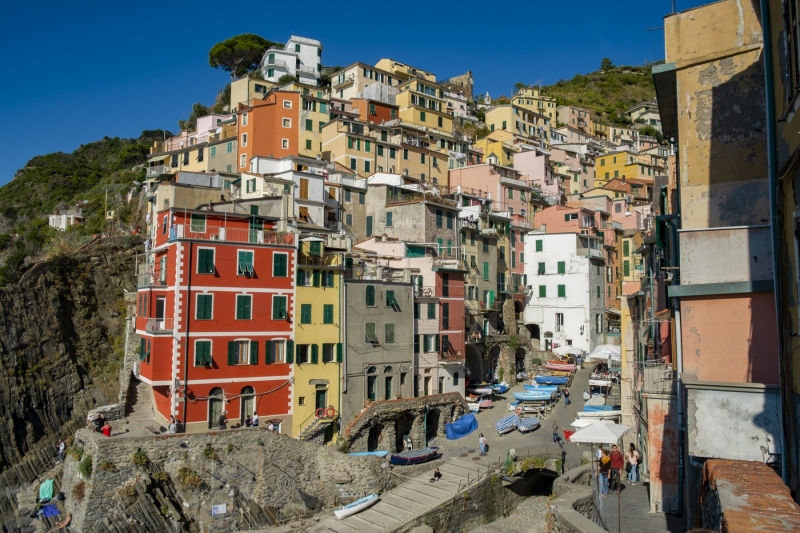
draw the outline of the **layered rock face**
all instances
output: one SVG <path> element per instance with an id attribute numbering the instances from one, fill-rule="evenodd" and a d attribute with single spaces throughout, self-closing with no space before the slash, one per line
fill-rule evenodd
<path id="1" fill-rule="evenodd" d="M 142 251 L 140 237 L 121 237 L 101 240 L 72 254 L 36 265 L 24 275 L 20 282 L 0 289 L 0 469 L 0 486 L 9 487 L 29 482 L 39 473 L 52 467 L 57 439 L 70 437 L 84 422 L 87 411 L 96 406 L 116 402 L 119 391 L 119 370 L 123 355 L 125 305 L 123 301 L 124 289 L 132 293 L 136 291 L 134 273 L 135 254 Z"/>

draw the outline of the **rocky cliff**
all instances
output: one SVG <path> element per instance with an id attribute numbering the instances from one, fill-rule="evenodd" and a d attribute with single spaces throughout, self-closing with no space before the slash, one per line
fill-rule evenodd
<path id="1" fill-rule="evenodd" d="M 0 289 L 0 468 L 0 487 L 11 487 L 29 482 L 53 465 L 58 438 L 67 438 L 83 425 L 87 411 L 96 406 L 116 402 L 119 390 L 119 370 L 122 359 L 125 310 L 123 299 L 124 290 L 135 293 L 134 256 L 141 248 L 141 238 L 128 236 L 102 239 L 75 252 L 37 265 L 26 273 L 19 282 Z M 0 516 L 4 512 L 0 501 Z"/>

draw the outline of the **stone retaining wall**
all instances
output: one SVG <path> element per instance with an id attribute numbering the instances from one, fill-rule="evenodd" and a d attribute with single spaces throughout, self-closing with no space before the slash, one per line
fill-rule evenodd
<path id="1" fill-rule="evenodd" d="M 84 452 L 92 456 L 93 470 L 88 480 L 82 480 L 78 474 L 78 462 L 69 457 L 64 471 L 63 490 L 67 495 L 67 511 L 72 513 L 74 531 L 125 531 L 129 521 L 138 524 L 138 530 L 157 531 L 233 531 L 272 525 L 281 519 L 307 516 L 325 507 L 337 506 L 367 494 L 383 491 L 391 485 L 388 470 L 381 467 L 384 460 L 374 457 L 351 457 L 330 448 L 302 442 L 258 427 L 207 433 L 107 438 L 87 430 L 78 431 L 77 438 L 84 442 Z M 182 474 L 195 473 L 202 486 L 196 491 L 181 483 Z M 73 486 L 84 481 L 86 496 L 79 502 L 70 497 Z M 144 451 L 150 462 L 141 468 L 131 462 L 136 451 Z M 225 514 L 212 517 L 212 506 L 225 505 Z"/>
<path id="2" fill-rule="evenodd" d="M 553 493 L 555 497 L 551 500 L 549 520 L 551 524 L 550 532 L 559 533 L 605 533 L 605 529 L 593 522 L 596 513 L 593 501 L 591 488 L 583 482 L 588 474 L 590 465 L 585 465 L 568 471 L 553 483 Z"/>
<path id="3" fill-rule="evenodd" d="M 457 392 L 427 396 L 418 398 L 387 400 L 372 402 L 345 430 L 344 435 L 350 451 L 387 450 L 393 452 L 402 451 L 402 436 L 408 434 L 415 449 L 425 446 L 426 440 L 426 423 L 436 427 L 435 435 L 444 435 L 447 423 L 469 411 L 466 400 Z"/>
<path id="4" fill-rule="evenodd" d="M 800 506 L 793 501 L 789 490 L 780 477 L 769 467 L 762 463 L 746 461 L 709 460 L 704 464 L 703 477 L 698 505 L 698 526 L 723 533 L 775 532 L 800 531 Z"/>

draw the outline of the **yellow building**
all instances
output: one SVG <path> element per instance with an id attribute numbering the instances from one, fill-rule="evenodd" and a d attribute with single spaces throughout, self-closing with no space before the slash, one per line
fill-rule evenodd
<path id="1" fill-rule="evenodd" d="M 447 101 L 444 97 L 443 91 L 439 85 L 431 82 L 426 82 L 416 79 L 412 79 L 398 86 L 398 93 L 396 97 L 396 103 L 399 107 L 398 114 L 403 123 L 436 130 L 449 135 L 453 132 L 452 116 L 447 113 Z"/>
<path id="2" fill-rule="evenodd" d="M 340 384 L 343 351 L 342 345 L 340 317 L 342 254 L 325 248 L 325 240 L 317 237 L 301 237 L 297 268 L 295 307 L 295 349 L 294 382 L 292 392 L 293 427 L 292 434 L 303 440 L 317 440 L 332 444 L 340 430 L 338 419 L 340 408 Z"/>
<path id="3" fill-rule="evenodd" d="M 493 133 L 488 136 L 478 140 L 473 144 L 474 148 L 483 154 L 483 160 L 486 161 L 493 155 L 498 159 L 494 164 L 507 167 L 513 167 L 513 156 L 517 151 L 513 145 L 505 141 L 499 139 Z"/>
<path id="4" fill-rule="evenodd" d="M 555 99 L 547 96 L 542 96 L 538 87 L 527 87 L 518 91 L 511 99 L 511 103 L 516 106 L 521 107 L 547 117 L 552 122 L 556 120 L 557 105 Z"/>
<path id="5" fill-rule="evenodd" d="M 642 256 L 635 251 L 640 248 L 643 242 L 641 231 L 634 229 L 624 231 L 620 244 L 621 256 L 619 263 L 621 267 L 618 278 L 622 285 L 622 294 L 627 295 L 640 291 L 640 283 L 643 271 Z"/>
<path id="6" fill-rule="evenodd" d="M 239 108 L 239 103 L 249 107 L 253 99 L 263 100 L 269 90 L 277 86 L 277 84 L 262 79 L 246 76 L 231 83 L 231 88 L 230 109 L 234 110 Z"/>
<path id="7" fill-rule="evenodd" d="M 436 78 L 434 74 L 422 70 L 396 61 L 388 58 L 385 58 L 380 60 L 376 63 L 375 68 L 391 73 L 402 78 L 418 78 L 425 81 L 436 82 Z"/>
<path id="8" fill-rule="evenodd" d="M 491 131 L 504 130 L 513 132 L 518 135 L 525 137 L 539 139 L 543 147 L 550 144 L 550 119 L 537 113 L 512 104 L 495 106 L 485 112 L 485 122 Z"/>

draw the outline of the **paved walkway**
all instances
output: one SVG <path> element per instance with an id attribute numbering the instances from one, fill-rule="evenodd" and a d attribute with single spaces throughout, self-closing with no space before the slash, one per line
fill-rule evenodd
<path id="1" fill-rule="evenodd" d="M 681 518 L 650 512 L 648 488 L 647 483 L 632 486 L 625 481 L 620 492 L 610 492 L 606 498 L 599 498 L 599 510 L 607 530 L 611 533 L 619 532 L 654 533 L 676 533 L 684 531 L 683 522 Z M 619 519 L 621 511 L 621 524 Z"/>

